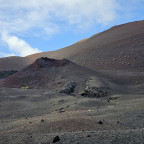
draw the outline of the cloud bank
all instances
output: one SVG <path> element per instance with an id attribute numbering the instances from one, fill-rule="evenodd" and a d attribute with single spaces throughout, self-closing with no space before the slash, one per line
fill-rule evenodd
<path id="1" fill-rule="evenodd" d="M 31 48 L 30 45 L 21 39 L 18 38 L 14 35 L 28 35 L 40 37 L 48 37 L 61 31 L 61 29 L 65 30 L 68 27 L 75 26 L 75 29 L 88 29 L 91 25 L 95 24 L 99 24 L 106 25 L 115 19 L 117 15 L 116 10 L 118 6 L 116 0 L 27 0 L 29 1 L 21 0 L 0 0 L 0 32 L 2 36 L 2 40 L 7 43 L 12 53 L 18 54 L 22 56 L 35 52 L 39 52 L 39 49 Z M 8 34 L 3 34 L 4 31 Z"/>
<path id="2" fill-rule="evenodd" d="M 96 21 L 97 22 L 103 24 L 105 24 L 111 21 L 116 18 L 116 13 L 117 3 L 113 0 L 78 0 L 80 1 L 74 0 L 43 0 L 45 1 L 37 0 L 30 0 L 26 2 L 24 1 L 26 0 L 1 0 L 0 3 L 0 16 L 1 14 L 0 20 L 1 18 L 0 26 L 4 29 L 11 32 L 16 32 L 26 31 L 28 30 L 36 27 L 47 33 L 49 33 L 49 31 L 45 31 L 45 29 L 49 28 L 51 34 L 52 28 L 54 31 L 56 27 L 57 29 L 56 21 L 61 21 L 65 23 L 72 24 L 76 24 L 77 26 L 81 25 L 85 25 L 85 23 L 91 23 Z"/>

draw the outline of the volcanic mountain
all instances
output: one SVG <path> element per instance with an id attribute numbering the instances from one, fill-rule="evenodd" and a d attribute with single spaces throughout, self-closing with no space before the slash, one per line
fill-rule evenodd
<path id="1" fill-rule="evenodd" d="M 65 58 L 74 62 L 82 66 L 84 66 L 94 70 L 115 70 L 136 71 L 143 71 L 144 69 L 144 58 L 143 60 L 144 54 L 144 21 L 137 21 L 135 22 L 129 23 L 113 27 L 106 31 L 97 34 L 87 39 L 82 40 L 72 45 L 62 49 L 55 51 L 40 53 L 32 55 L 26 56 L 28 57 L 17 57 L 1 58 L 0 61 L 0 71 L 9 70 L 19 70 L 32 63 L 38 58 L 42 57 L 46 57 L 58 59 L 62 59 Z"/>
<path id="2" fill-rule="evenodd" d="M 95 81 L 95 85 L 98 87 L 105 87 L 105 86 L 107 82 L 103 82 L 105 81 L 100 78 L 97 78 L 97 73 L 84 67 L 78 65 L 66 59 L 58 60 L 45 57 L 43 57 L 38 59 L 33 63 L 20 71 L 0 81 L 0 87 L 20 88 L 28 88 L 43 89 L 58 90 L 62 90 L 66 89 L 67 86 L 70 90 L 72 86 L 73 91 L 76 86 L 76 91 L 79 92 L 83 89 L 85 82 L 90 79 L 93 81 Z"/>

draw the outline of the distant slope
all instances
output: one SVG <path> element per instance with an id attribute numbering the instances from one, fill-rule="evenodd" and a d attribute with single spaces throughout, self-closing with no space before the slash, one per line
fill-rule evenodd
<path id="1" fill-rule="evenodd" d="M 7 60 L 7 65 L 1 67 L 0 68 L 0 70 L 15 69 L 19 69 L 19 66 L 24 67 L 29 64 L 35 61 L 37 58 L 42 57 L 47 57 L 59 59 L 65 58 L 74 62 L 82 66 L 83 66 L 96 70 L 118 70 L 139 71 L 143 71 L 144 69 L 144 58 L 143 60 L 144 54 L 144 21 L 137 21 L 139 22 L 134 22 L 125 24 L 118 26 L 113 27 L 110 29 L 101 33 L 95 35 L 89 38 L 82 41 L 76 43 L 70 46 L 56 51 L 48 52 L 41 53 L 28 56 L 24 58 L 16 58 L 20 60 L 17 60 L 17 64 L 14 64 L 15 59 L 14 57 L 10 59 Z M 0 58 L 0 67 L 2 65 L 2 61 Z M 8 64 L 12 66 L 8 69 Z"/>
<path id="2" fill-rule="evenodd" d="M 23 68 L 30 63 L 29 62 L 28 60 L 27 62 L 27 58 L 23 57 L 11 56 L 12 57 L 0 58 L 0 71 L 4 71 L 15 70 L 19 70 Z"/>

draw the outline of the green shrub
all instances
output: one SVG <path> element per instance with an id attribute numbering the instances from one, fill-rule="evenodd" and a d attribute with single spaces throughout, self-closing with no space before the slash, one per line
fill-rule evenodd
<path id="1" fill-rule="evenodd" d="M 22 86 L 24 87 L 20 87 L 23 89 L 29 89 L 29 86 Z"/>

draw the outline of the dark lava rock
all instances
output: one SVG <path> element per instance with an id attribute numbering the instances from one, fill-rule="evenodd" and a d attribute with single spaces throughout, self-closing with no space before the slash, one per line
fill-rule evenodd
<path id="1" fill-rule="evenodd" d="M 44 119 L 42 119 L 41 122 L 44 122 Z"/>
<path id="2" fill-rule="evenodd" d="M 77 84 L 74 82 L 72 82 L 68 84 L 65 88 L 66 89 L 61 90 L 60 93 L 71 94 L 73 93 L 75 88 Z"/>
<path id="3" fill-rule="evenodd" d="M 58 101 L 58 103 L 62 103 L 66 102 L 62 99 Z"/>
<path id="4" fill-rule="evenodd" d="M 98 121 L 98 124 L 102 125 L 104 123 L 102 121 Z"/>
<path id="5" fill-rule="evenodd" d="M 79 94 L 86 97 L 103 97 L 108 95 L 108 91 L 107 93 L 108 90 L 106 86 L 105 87 L 106 84 L 101 80 L 96 77 L 91 77 L 85 82 L 85 86 L 84 91 L 83 91 Z"/>
<path id="6" fill-rule="evenodd" d="M 92 136 L 88 134 L 87 137 L 91 137 Z"/>
<path id="7" fill-rule="evenodd" d="M 110 97 L 109 100 L 115 100 L 119 98 L 120 97 Z"/>
<path id="8" fill-rule="evenodd" d="M 64 108 L 62 108 L 60 109 L 59 110 L 60 113 L 65 112 Z"/>
<path id="9" fill-rule="evenodd" d="M 86 88 L 82 93 L 81 91 L 80 95 L 90 97 L 102 97 L 107 96 L 107 92 L 103 89 L 105 88 L 90 87 L 91 88 Z"/>
<path id="10" fill-rule="evenodd" d="M 57 136 L 55 138 L 54 136 L 53 143 L 59 142 L 57 141 L 60 141 L 60 137 L 58 136 Z"/>

